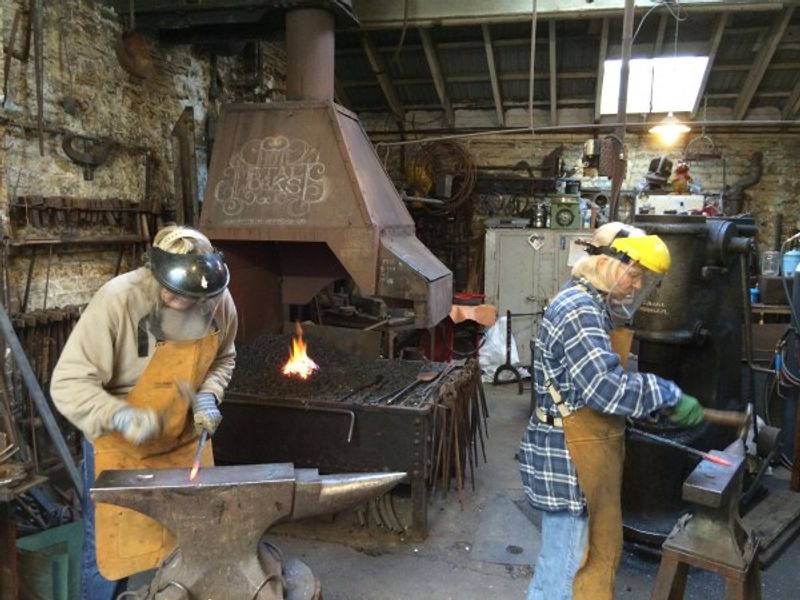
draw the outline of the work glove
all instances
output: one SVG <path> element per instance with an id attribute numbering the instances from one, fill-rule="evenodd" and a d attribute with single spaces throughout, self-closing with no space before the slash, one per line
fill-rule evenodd
<path id="1" fill-rule="evenodd" d="M 193 417 L 196 430 L 199 436 L 203 430 L 208 431 L 209 435 L 213 435 L 222 420 L 222 416 L 218 408 L 217 401 L 214 394 L 207 392 L 197 393 L 192 403 Z"/>
<path id="2" fill-rule="evenodd" d="M 140 445 L 152 439 L 160 433 L 161 429 L 161 422 L 157 413 L 151 408 L 137 408 L 128 406 L 117 410 L 112 417 L 112 425 L 114 430 L 120 432 L 127 441 L 134 445 Z"/>
<path id="3" fill-rule="evenodd" d="M 677 424 L 687 426 L 695 426 L 701 423 L 704 419 L 703 407 L 695 397 L 684 393 L 679 401 L 671 410 L 668 414 L 668 419 Z"/>

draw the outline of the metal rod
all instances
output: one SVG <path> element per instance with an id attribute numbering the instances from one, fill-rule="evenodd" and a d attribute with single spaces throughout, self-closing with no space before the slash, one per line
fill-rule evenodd
<path id="1" fill-rule="evenodd" d="M 54 417 L 29 361 L 21 345 L 4 306 L 0 305 L 0 329 L 7 345 L 13 355 L 20 373 L 36 406 L 40 416 L 73 483 L 77 496 L 81 498 L 82 484 L 81 477 L 61 431 Z"/>
<path id="2" fill-rule="evenodd" d="M 653 434 L 641 430 L 633 427 L 627 428 L 630 432 L 657 443 L 675 448 L 688 453 L 725 466 L 733 466 L 730 462 L 723 458 L 691 447 L 669 439 Z"/>

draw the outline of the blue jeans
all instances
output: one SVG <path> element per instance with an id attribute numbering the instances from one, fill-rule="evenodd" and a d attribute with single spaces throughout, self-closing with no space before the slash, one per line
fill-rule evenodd
<path id="1" fill-rule="evenodd" d="M 526 594 L 526 600 L 571 600 L 573 580 L 583 557 L 588 535 L 588 518 L 586 514 L 576 517 L 565 511 L 552 512 L 542 511 L 542 542 L 533 577 Z"/>
<path id="2" fill-rule="evenodd" d="M 81 577 L 81 600 L 112 600 L 125 590 L 127 579 L 112 581 L 107 580 L 99 573 L 96 561 L 95 522 L 95 505 L 90 497 L 89 490 L 94 481 L 94 465 L 93 446 L 88 440 L 84 439 L 83 444 L 83 463 L 82 467 L 83 483 L 83 500 L 82 505 L 84 532 Z"/>

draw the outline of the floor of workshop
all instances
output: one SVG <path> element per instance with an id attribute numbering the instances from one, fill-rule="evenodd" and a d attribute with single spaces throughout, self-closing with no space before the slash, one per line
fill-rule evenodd
<path id="1" fill-rule="evenodd" d="M 490 413 L 487 464 L 481 464 L 476 474 L 476 491 L 467 488 L 460 496 L 451 492 L 447 499 L 433 498 L 429 510 L 429 537 L 423 542 L 406 541 L 396 533 L 359 527 L 353 515 L 343 515 L 331 520 L 313 520 L 283 525 L 273 530 L 268 537 L 286 554 L 301 558 L 314 572 L 321 582 L 324 600 L 481 599 L 492 597 L 506 599 L 524 598 L 539 544 L 539 533 L 534 511 L 527 510 L 514 457 L 528 411 L 528 395 L 517 395 L 515 385 L 497 388 L 487 385 L 487 393 Z M 783 554 L 762 575 L 762 598 L 795 598 L 800 585 L 800 539 L 796 538 Z M 647 599 L 659 564 L 626 550 L 617 580 L 616 599 Z M 717 575 L 691 569 L 686 599 L 713 600 L 724 596 L 723 582 Z M 770 484 L 786 488 L 786 471 L 775 474 Z"/>

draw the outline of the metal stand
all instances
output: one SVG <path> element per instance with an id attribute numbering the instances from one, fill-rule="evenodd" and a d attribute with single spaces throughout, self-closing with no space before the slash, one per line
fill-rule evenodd
<path id="1" fill-rule="evenodd" d="M 518 383 L 518 392 L 521 396 L 523 392 L 523 387 L 522 378 L 518 368 L 511 364 L 511 344 L 512 334 L 511 323 L 512 317 L 535 316 L 540 313 L 519 313 L 513 314 L 510 310 L 506 310 L 506 359 L 505 363 L 496 368 L 493 378 L 493 385 L 512 383 Z M 515 375 L 513 379 L 502 381 L 498 378 L 503 371 L 508 371 Z"/>
<path id="2" fill-rule="evenodd" d="M 684 482 L 682 498 L 695 505 L 695 514 L 680 519 L 664 543 L 662 549 L 662 558 L 650 600 L 678 600 L 683 599 L 690 566 L 721 574 L 725 580 L 725 598 L 731 600 L 760 600 L 760 573 L 757 559 L 758 541 L 742 527 L 738 514 L 742 485 L 745 454 L 743 441 L 737 440 L 725 449 L 724 457 L 734 464 L 729 468 L 707 461 L 701 462 Z"/>

